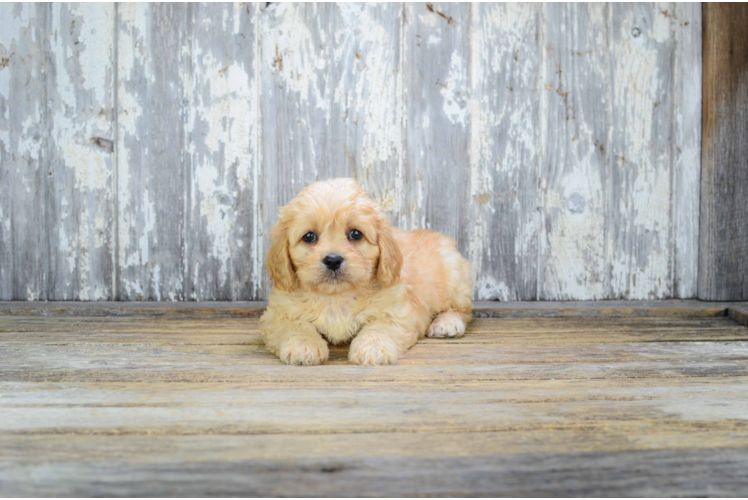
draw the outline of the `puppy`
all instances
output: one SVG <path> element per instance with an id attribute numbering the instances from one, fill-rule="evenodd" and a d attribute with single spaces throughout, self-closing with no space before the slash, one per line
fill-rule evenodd
<path id="1" fill-rule="evenodd" d="M 472 313 L 472 290 L 470 264 L 457 250 L 454 240 L 442 234 L 427 230 L 405 231 L 393 228 L 380 209 L 352 179 L 340 178 L 315 183 L 307 187 L 280 211 L 280 218 L 271 231 L 271 245 L 267 255 L 267 268 L 274 283 L 267 310 L 260 319 L 261 329 L 267 348 L 287 364 L 312 365 L 323 363 L 329 357 L 328 345 L 350 342 L 349 361 L 354 364 L 369 365 L 393 364 L 421 337 L 458 337 L 463 335 Z"/>

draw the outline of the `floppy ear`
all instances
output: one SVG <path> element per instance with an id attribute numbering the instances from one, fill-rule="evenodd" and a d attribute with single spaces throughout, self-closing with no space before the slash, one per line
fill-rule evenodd
<path id="1" fill-rule="evenodd" d="M 285 225 L 282 221 L 278 221 L 273 227 L 271 231 L 271 244 L 266 257 L 266 266 L 271 278 L 273 279 L 275 287 L 282 291 L 291 291 L 295 288 L 296 276 L 290 257 Z"/>
<path id="2" fill-rule="evenodd" d="M 382 215 L 378 229 L 378 244 L 380 252 L 377 274 L 378 279 L 385 288 L 394 285 L 399 278 L 403 260 L 402 254 L 393 237 L 389 221 Z"/>

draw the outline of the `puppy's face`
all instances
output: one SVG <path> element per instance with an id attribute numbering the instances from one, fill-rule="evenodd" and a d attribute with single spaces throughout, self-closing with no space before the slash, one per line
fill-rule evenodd
<path id="1" fill-rule="evenodd" d="M 272 243 L 267 258 L 267 266 L 277 288 L 289 292 L 298 288 L 328 295 L 369 287 L 378 281 L 384 286 L 390 286 L 397 280 L 402 260 L 400 252 L 392 238 L 389 222 L 376 206 L 352 179 L 335 179 L 311 184 L 281 210 L 280 219 L 273 228 L 271 234 Z"/>

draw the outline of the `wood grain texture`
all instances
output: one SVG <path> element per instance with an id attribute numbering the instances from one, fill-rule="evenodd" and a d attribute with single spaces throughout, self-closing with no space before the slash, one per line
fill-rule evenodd
<path id="1" fill-rule="evenodd" d="M 719 317 L 728 315 L 728 308 L 739 307 L 744 303 L 720 302 L 705 302 L 694 300 L 661 300 L 657 301 L 550 301 L 518 302 L 474 301 L 473 316 L 477 318 L 548 318 L 571 317 L 586 318 L 593 317 Z M 30 302 L 0 302 L 0 316 L 101 317 L 151 316 L 181 318 L 259 318 L 267 306 L 267 302 L 255 301 L 205 302 L 197 304 L 188 302 Z"/>
<path id="2" fill-rule="evenodd" d="M 302 368 L 282 365 L 261 343 L 256 318 L 152 316 L 95 316 L 0 315 L 0 490 L 4 495 L 155 496 L 255 495 L 294 496 L 420 495 L 461 496 L 702 495 L 742 496 L 748 492 L 744 471 L 748 461 L 748 329 L 727 317 L 640 317 L 475 319 L 464 338 L 449 340 L 423 339 L 394 366 L 373 368 L 347 365 L 345 347 L 333 347 L 330 361 L 321 367 Z M 196 310 L 200 308 L 150 306 L 139 309 Z M 97 307 L 83 304 L 77 309 L 94 311 Z"/>
<path id="3" fill-rule="evenodd" d="M 704 4 L 704 35 L 703 44 L 704 60 L 703 83 L 703 135 L 702 154 L 698 297 L 705 300 L 748 300 L 748 292 L 748 184 L 748 122 L 748 34 L 745 29 L 748 18 L 748 6 L 744 4 Z"/>
<path id="4" fill-rule="evenodd" d="M 266 300 L 271 287 L 263 261 L 277 210 L 309 183 L 333 176 L 353 176 L 380 203 L 394 223 L 404 228 L 429 227 L 454 237 L 473 265 L 474 297 L 479 300 L 556 300 L 693 298 L 697 290 L 701 57 L 701 6 L 664 3 L 635 5 L 389 4 L 288 4 L 276 3 L 79 6 L 30 6 L 19 3 L 2 7 L 5 29 L 0 42 L 0 185 L 4 192 L 0 204 L 0 300 Z M 742 226 L 721 231 L 732 243 L 710 245 L 739 262 Z M 744 286 L 741 263 L 726 286 Z M 711 170 L 704 193 L 721 178 Z M 737 201 L 744 183 L 739 175 L 734 182 Z"/>
<path id="5" fill-rule="evenodd" d="M 510 454 L 488 458 L 449 456 L 415 461 L 409 457 L 361 458 L 344 461 L 332 458 L 291 460 L 287 461 L 266 460 L 208 461 L 183 464 L 168 459 L 156 464 L 138 465 L 121 460 L 113 465 L 90 463 L 66 465 L 61 459 L 50 464 L 7 465 L 1 473 L 9 495 L 28 496 L 243 496 L 299 497 L 310 496 L 426 496 L 451 497 L 473 496 L 498 497 L 530 496 L 553 497 L 582 496 L 742 496 L 748 487 L 744 472 L 748 459 L 743 448 L 701 448 L 681 450 L 651 450 L 622 452 L 614 457 L 600 453 L 576 452 L 550 455 Z M 19 482 L 15 480 L 25 474 L 48 478 L 52 481 Z M 26 440 L 18 440 L 11 446 L 18 448 L 26 445 Z"/>
<path id="6" fill-rule="evenodd" d="M 437 378 L 452 381 L 568 380 L 579 378 L 609 378 L 674 377 L 741 376 L 745 374 L 742 354 L 748 330 L 727 317 L 707 318 L 640 318 L 476 319 L 464 338 L 447 341 L 424 339 L 405 356 L 398 365 L 381 370 L 363 370 L 347 365 L 347 346 L 333 349 L 329 366 L 316 370 L 291 370 L 277 366 L 278 360 L 263 348 L 256 319 L 182 319 L 171 317 L 83 318 L 53 318 L 15 316 L 0 318 L 2 350 L 2 382 L 72 381 L 80 377 L 99 382 L 193 382 L 228 381 L 235 383 L 254 383 L 293 382 L 308 383 L 375 382 L 396 379 L 413 383 Z"/>
<path id="7" fill-rule="evenodd" d="M 305 385 L 305 389 L 273 388 L 271 384 L 231 383 L 230 387 L 215 383 L 173 383 L 174 395 L 157 390 L 154 383 L 90 383 L 70 388 L 70 383 L 3 383 L 13 400 L 1 406 L 6 417 L 0 427 L 0 436 L 36 436 L 45 434 L 135 436 L 236 435 L 328 435 L 407 433 L 428 434 L 513 432 L 552 436 L 554 430 L 582 431 L 585 426 L 604 435 L 606 427 L 620 426 L 616 434 L 650 423 L 655 428 L 644 432 L 656 440 L 657 433 L 698 433 L 703 440 L 708 434 L 697 429 L 710 421 L 718 436 L 736 430 L 743 439 L 748 435 L 748 426 L 743 416 L 747 408 L 744 379 L 731 384 L 708 378 L 697 387 L 668 384 L 657 387 L 631 387 L 627 383 L 618 391 L 610 384 L 577 384 L 570 380 L 560 380 L 554 384 L 535 381 L 523 384 L 510 381 L 480 387 L 465 381 L 458 390 L 445 391 L 413 381 L 410 386 L 383 381 L 379 385 L 354 382 L 352 389 Z M 558 442 L 554 447 L 547 446 L 545 451 L 560 451 Z M 589 414 L 586 423 L 579 418 L 582 412 Z M 274 450 L 276 454 L 290 456 L 281 450 Z M 680 448 L 694 443 L 680 443 Z"/>
<path id="8" fill-rule="evenodd" d="M 702 7 L 700 3 L 679 3 L 675 4 L 674 22 L 676 51 L 673 81 L 674 158 L 673 189 L 673 262 L 674 296 L 681 298 L 695 297 L 698 289 L 699 252 L 700 167 L 702 132 L 701 100 L 702 90 L 702 80 L 700 72 L 696 70 L 702 62 Z"/>
<path id="9" fill-rule="evenodd" d="M 46 103 L 46 44 L 48 40 L 47 24 L 49 17 L 49 8 L 43 4 L 5 3 L 0 8 L 3 28 L 0 33 L 0 173 L 2 177 L 0 205 L 2 211 L 0 229 L 0 294 L 4 299 L 43 300 L 48 298 L 48 280 L 50 268 L 49 241 L 47 232 L 46 199 L 51 164 L 48 155 L 48 141 L 49 115 Z"/>
<path id="10" fill-rule="evenodd" d="M 537 4 L 477 4 L 473 7 L 471 45 L 471 105 L 472 117 L 470 169 L 471 173 L 471 235 L 469 257 L 472 265 L 476 298 L 492 300 L 537 300 L 538 277 L 537 266 L 540 198 L 538 191 L 540 152 L 539 122 L 541 118 L 539 105 L 541 54 L 539 37 L 542 30 L 540 14 L 541 6 Z"/>
<path id="11" fill-rule="evenodd" d="M 541 300 L 575 298 L 593 300 L 609 296 L 609 263 L 606 253 L 608 181 L 610 177 L 610 152 L 609 137 L 611 118 L 609 104 L 609 92 L 611 87 L 608 13 L 611 6 L 603 4 L 546 4 L 543 17 L 560 21 L 547 24 L 543 40 L 543 79 L 542 99 L 546 120 L 542 121 L 542 152 L 543 224 L 540 241 L 539 278 Z"/>
<path id="12" fill-rule="evenodd" d="M 456 240 L 461 252 L 468 254 L 470 209 L 469 177 L 471 90 L 468 76 L 470 64 L 471 4 L 437 3 L 406 3 L 404 9 L 402 72 L 405 115 L 404 140 L 404 170 L 402 180 L 403 200 L 400 215 L 400 226 L 407 229 L 427 228 L 440 230 Z"/>
<path id="13" fill-rule="evenodd" d="M 571 317 L 585 318 L 604 317 L 719 317 L 728 315 L 728 308 L 743 307 L 741 302 L 704 302 L 696 300 L 658 300 L 654 301 L 550 301 L 516 302 L 478 301 L 474 302 L 473 314 L 475 318 L 548 318 Z M 181 318 L 259 318 L 267 306 L 266 302 L 231 301 L 194 303 L 189 302 L 27 302 L 0 302 L 0 316 L 101 317 L 151 316 Z"/>
<path id="14" fill-rule="evenodd" d="M 748 327 L 748 307 L 742 306 L 738 306 L 729 308 L 727 316 L 739 324 Z"/>
<path id="15" fill-rule="evenodd" d="M 260 205 L 257 179 L 261 156 L 259 149 L 260 134 L 259 127 L 260 105 L 256 62 L 258 38 L 258 7 L 254 4 L 193 4 L 188 7 L 191 36 L 185 42 L 190 58 L 188 75 L 185 79 L 186 108 L 185 127 L 187 153 L 184 159 L 188 185 L 188 204 L 183 267 L 185 274 L 185 298 L 191 300 L 245 300 L 258 294 L 262 273 L 258 265 L 253 265 L 262 251 L 255 224 Z"/>
<path id="16" fill-rule="evenodd" d="M 114 21 L 115 9 L 113 4 L 50 5 L 49 68 L 46 75 L 47 95 L 50 117 L 48 145 L 49 158 L 48 187 L 45 203 L 46 228 L 49 232 L 50 267 L 48 271 L 47 298 L 51 300 L 105 300 L 113 298 L 113 195 L 112 186 L 114 147 Z"/>
<path id="17" fill-rule="evenodd" d="M 144 463 L 155 465 L 169 456 L 174 463 L 186 457 L 197 457 L 204 463 L 259 460 L 282 461 L 289 453 L 301 459 L 312 459 L 342 465 L 345 461 L 352 462 L 365 450 L 369 457 L 401 456 L 416 461 L 440 456 L 451 457 L 467 452 L 476 459 L 493 455 L 498 448 L 508 454 L 534 453 L 536 457 L 563 447 L 580 453 L 599 452 L 612 449 L 627 450 L 655 450 L 670 447 L 680 451 L 705 448 L 693 445 L 707 437 L 714 439 L 713 447 L 724 447 L 732 435 L 744 436 L 744 430 L 739 425 L 708 429 L 700 428 L 697 424 L 689 431 L 689 441 L 672 439 L 678 435 L 678 423 L 662 423 L 655 428 L 639 428 L 638 432 L 631 432 L 631 426 L 608 427 L 606 432 L 591 434 L 582 427 L 526 429 L 522 432 L 384 433 L 339 434 L 333 439 L 328 435 L 278 434 L 252 435 L 183 435 L 178 439 L 162 435 L 79 434 L 75 435 L 33 434 L 0 437 L 6 457 L 21 461 L 28 466 L 40 465 L 47 456 L 56 461 L 71 460 L 83 466 L 94 465 L 99 457 L 110 463 Z M 91 455 L 92 448 L 98 450 L 98 454 Z"/>
<path id="18" fill-rule="evenodd" d="M 262 344 L 257 318 L 196 317 L 172 316 L 159 317 L 141 316 L 118 317 L 110 316 L 49 317 L 17 315 L 13 317 L 0 317 L 0 329 L 6 342 L 23 343 L 30 333 L 36 335 L 39 341 L 51 345 L 58 343 L 62 345 L 81 343 L 127 343 L 140 340 L 160 344 L 177 344 L 200 345 L 208 344 L 258 346 Z M 618 342 L 639 342 L 670 341 L 688 335 L 686 340 L 696 342 L 715 340 L 746 340 L 747 330 L 735 325 L 738 317 L 734 313 L 730 318 L 702 316 L 690 317 L 654 316 L 621 318 L 617 317 L 592 318 L 588 317 L 534 318 L 476 318 L 471 325 L 471 336 L 439 342 L 442 344 L 463 344 L 496 342 L 497 336 L 486 335 L 500 326 L 501 342 L 508 345 L 525 345 L 529 342 L 522 338 L 523 333 L 531 333 L 535 342 L 562 344 L 569 343 L 569 334 L 574 331 L 577 335 L 572 342 L 589 343 L 603 333 L 608 334 L 608 340 Z M 646 324 L 657 328 L 655 332 L 641 331 Z M 425 339 L 418 342 L 430 344 L 435 341 Z M 554 331 L 543 331 L 549 327 Z M 737 312 L 740 308 L 730 308 Z"/>
<path id="19" fill-rule="evenodd" d="M 116 257 L 117 277 L 115 296 L 116 300 L 184 300 L 185 205 L 187 178 L 183 163 L 185 153 L 184 81 L 189 75 L 188 59 L 184 54 L 188 35 L 187 6 L 182 4 L 124 4 L 117 7 L 117 126 L 117 247 Z"/>
<path id="20" fill-rule="evenodd" d="M 673 156 L 672 145 L 673 70 L 675 46 L 673 36 L 673 4 L 611 4 L 610 16 L 611 76 L 610 97 L 612 134 L 609 142 L 611 169 L 608 191 L 609 212 L 607 246 L 610 275 L 609 298 L 650 299 L 673 296 L 672 252 L 673 246 L 671 241 Z"/>

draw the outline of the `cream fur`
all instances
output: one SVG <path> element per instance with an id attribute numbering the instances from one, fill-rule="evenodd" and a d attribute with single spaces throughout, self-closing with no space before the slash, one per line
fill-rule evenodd
<path id="1" fill-rule="evenodd" d="M 353 180 L 341 178 L 318 182 L 307 187 L 281 211 L 279 220 L 271 231 L 271 247 L 267 256 L 267 266 L 275 285 L 270 295 L 268 308 L 261 318 L 261 329 L 267 348 L 288 364 L 313 365 L 323 363 L 329 356 L 328 344 L 350 343 L 349 359 L 351 363 L 366 365 L 392 364 L 422 337 L 457 337 L 463 335 L 472 313 L 470 264 L 457 250 L 454 240 L 442 234 L 427 230 L 405 231 L 393 228 L 379 208 Z M 321 261 L 330 253 L 340 254 L 346 260 L 335 277 Z M 365 237 L 359 241 L 349 241 L 348 233 L 357 228 Z M 306 243 L 300 238 L 311 231 L 318 235 L 315 243 Z"/>

